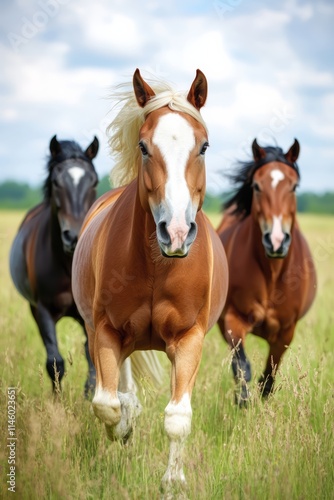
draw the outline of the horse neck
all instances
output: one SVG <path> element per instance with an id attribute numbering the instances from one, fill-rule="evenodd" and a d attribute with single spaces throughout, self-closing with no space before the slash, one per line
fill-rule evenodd
<path id="1" fill-rule="evenodd" d="M 136 193 L 135 198 L 133 220 L 134 228 L 134 236 L 139 239 L 143 237 L 143 233 L 146 237 L 147 244 L 150 242 L 148 240 L 156 230 L 156 228 L 152 213 L 145 211 L 141 204 L 139 192 L 139 184 L 137 180 L 136 185 Z"/>
<path id="2" fill-rule="evenodd" d="M 131 216 L 128 220 L 130 225 L 128 232 L 128 252 L 134 252 L 135 260 L 138 258 L 138 249 L 142 249 L 147 257 L 150 257 L 151 253 L 151 235 L 155 232 L 156 228 L 152 214 L 144 210 L 140 201 L 138 180 L 136 179 L 130 183 L 122 195 L 124 205 L 132 212 Z"/>

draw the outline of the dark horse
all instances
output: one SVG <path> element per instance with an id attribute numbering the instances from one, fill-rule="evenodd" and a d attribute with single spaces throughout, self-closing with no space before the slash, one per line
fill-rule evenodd
<path id="1" fill-rule="evenodd" d="M 98 151 L 99 143 L 96 137 L 84 152 L 77 143 L 70 141 L 60 141 L 54 136 L 50 143 L 50 156 L 47 166 L 48 175 L 44 184 L 44 198 L 42 202 L 27 213 L 19 229 L 12 246 L 10 257 L 10 270 L 13 281 L 20 294 L 29 302 L 32 314 L 37 324 L 47 352 L 46 368 L 55 389 L 56 383 L 60 382 L 64 374 L 64 361 L 58 349 L 55 325 L 59 319 L 65 316 L 71 317 L 78 321 L 84 329 L 84 324 L 74 302 L 71 287 L 71 271 L 73 254 L 84 217 L 96 198 L 96 189 L 98 178 L 92 162 Z M 95 386 L 95 370 L 90 358 L 87 341 L 85 347 L 86 355 L 89 365 L 89 373 L 85 386 L 85 395 Z"/>
<path id="2" fill-rule="evenodd" d="M 253 161 L 240 163 L 236 173 L 230 177 L 237 187 L 235 194 L 225 205 L 225 214 L 217 231 L 224 246 L 229 264 L 229 287 L 227 301 L 219 322 L 220 329 L 233 350 L 232 367 L 237 386 L 236 402 L 243 406 L 249 397 L 247 384 L 251 378 L 250 364 L 245 354 L 244 341 L 247 333 L 251 332 L 265 339 L 270 347 L 267 363 L 260 381 L 262 396 L 268 396 L 273 389 L 275 375 L 282 356 L 292 340 L 297 322 L 307 311 L 314 300 L 316 285 L 316 276 L 314 266 L 308 245 L 301 232 L 296 219 L 296 201 L 295 190 L 299 182 L 300 176 L 297 161 L 300 148 L 297 139 L 285 155 L 280 147 L 260 147 L 254 139 L 253 146 Z"/>

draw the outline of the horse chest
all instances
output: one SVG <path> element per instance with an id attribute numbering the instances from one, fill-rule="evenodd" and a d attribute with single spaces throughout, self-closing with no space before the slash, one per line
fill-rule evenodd
<path id="1" fill-rule="evenodd" d="M 278 294 L 276 295 L 281 298 L 275 302 L 270 296 L 264 297 L 262 301 L 257 303 L 252 306 L 252 311 L 250 315 L 254 333 L 265 338 L 270 342 L 275 342 L 280 332 L 286 329 L 295 321 L 294 316 L 293 309 L 284 305 L 286 298 L 283 294 Z"/>
<path id="2" fill-rule="evenodd" d="M 197 296 L 189 303 L 188 297 L 191 292 L 186 290 L 187 286 L 183 280 L 176 283 L 166 279 L 157 283 L 152 275 L 138 287 L 138 276 L 122 287 L 117 288 L 117 293 L 108 293 L 105 298 L 108 302 L 107 309 L 110 322 L 116 329 L 128 338 L 130 343 L 134 342 L 136 349 L 154 349 L 165 350 L 165 340 L 175 337 L 192 327 L 196 322 L 205 323 L 206 309 L 203 305 L 205 301 L 205 291 Z M 130 273 L 130 277 L 134 276 Z"/>

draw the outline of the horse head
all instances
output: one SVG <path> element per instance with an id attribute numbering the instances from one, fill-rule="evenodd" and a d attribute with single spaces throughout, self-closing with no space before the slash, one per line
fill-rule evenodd
<path id="1" fill-rule="evenodd" d="M 45 195 L 49 198 L 52 209 L 56 215 L 58 220 L 63 248 L 66 253 L 73 254 L 78 238 L 79 232 L 86 214 L 96 197 L 96 187 L 99 180 L 92 162 L 98 151 L 99 143 L 96 137 L 86 150 L 82 151 L 79 145 L 71 141 L 58 141 L 56 135 L 50 140 L 50 151 L 51 155 L 49 163 L 49 176 L 45 185 Z"/>
<path id="2" fill-rule="evenodd" d="M 144 210 L 152 213 L 156 226 L 157 239 L 162 255 L 166 257 L 186 257 L 197 233 L 196 214 L 202 205 L 205 193 L 205 152 L 208 146 L 207 132 L 199 111 L 205 103 L 207 95 L 207 82 L 203 73 L 198 69 L 186 99 L 175 94 L 169 102 L 159 106 L 159 102 L 163 104 L 164 94 L 156 94 L 143 79 L 137 68 L 133 78 L 133 86 L 137 102 L 143 109 L 145 120 L 139 132 L 139 145 L 141 156 L 138 174 L 139 197 Z"/>
<path id="3" fill-rule="evenodd" d="M 296 200 L 295 191 L 299 181 L 299 172 L 296 164 L 300 149 L 299 142 L 295 139 L 294 143 L 285 154 L 278 148 L 261 148 L 255 139 L 252 146 L 255 168 L 252 180 L 252 187 L 253 193 L 251 211 L 254 218 L 258 221 L 262 234 L 262 242 L 267 256 L 271 258 L 282 258 L 287 255 L 291 241 L 291 233 L 295 218 L 296 210 Z"/>

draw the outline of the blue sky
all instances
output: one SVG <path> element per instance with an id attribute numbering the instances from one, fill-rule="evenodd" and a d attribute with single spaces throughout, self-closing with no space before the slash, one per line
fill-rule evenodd
<path id="1" fill-rule="evenodd" d="M 249 159 L 252 140 L 256 137 L 261 145 L 276 143 L 287 151 L 296 136 L 302 146 L 299 164 L 302 177 L 300 190 L 326 191 L 334 189 L 334 4 L 331 0 L 270 0 L 156 1 L 138 2 L 134 0 L 102 0 L 95 2 L 83 0 L 4 0 L 0 8 L 0 52 L 2 65 L 0 73 L 0 181 L 11 178 L 37 185 L 43 182 L 49 141 L 55 133 L 59 139 L 74 139 L 85 148 L 97 134 L 102 146 L 95 162 L 100 177 L 111 170 L 113 163 L 108 151 L 105 129 L 113 117 L 112 104 L 107 95 L 112 85 L 130 80 L 137 66 L 145 77 L 153 75 L 171 82 L 179 90 L 188 90 L 198 67 L 206 74 L 209 84 L 209 98 L 202 113 L 210 131 L 210 148 L 206 156 L 208 186 L 211 191 L 228 189 L 228 183 L 221 174 L 231 168 L 235 159 Z"/>

